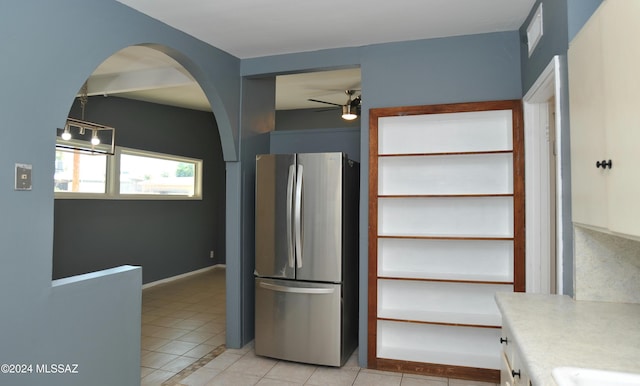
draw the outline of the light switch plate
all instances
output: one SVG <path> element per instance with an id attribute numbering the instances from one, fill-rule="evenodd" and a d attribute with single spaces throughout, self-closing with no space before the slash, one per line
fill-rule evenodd
<path id="1" fill-rule="evenodd" d="M 32 190 L 32 164 L 25 164 L 15 163 L 15 190 Z"/>

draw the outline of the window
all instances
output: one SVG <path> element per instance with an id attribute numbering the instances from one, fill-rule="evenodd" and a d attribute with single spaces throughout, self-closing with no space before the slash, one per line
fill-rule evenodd
<path id="1" fill-rule="evenodd" d="M 117 147 L 115 155 L 111 156 L 56 149 L 54 188 L 56 198 L 136 199 L 201 199 L 202 160 L 153 152 Z"/>
<path id="2" fill-rule="evenodd" d="M 121 148 L 118 153 L 120 162 L 119 175 L 119 194 L 124 195 L 157 195 L 184 196 L 193 197 L 200 194 L 199 190 L 200 180 L 199 175 L 201 167 L 201 161 L 187 158 L 164 155 Z"/>
<path id="3" fill-rule="evenodd" d="M 106 184 L 107 156 L 103 154 L 97 155 L 93 155 L 82 153 L 76 150 L 74 151 L 58 150 L 57 148 L 55 161 L 54 190 L 56 193 L 61 192 L 86 193 L 106 193 Z"/>

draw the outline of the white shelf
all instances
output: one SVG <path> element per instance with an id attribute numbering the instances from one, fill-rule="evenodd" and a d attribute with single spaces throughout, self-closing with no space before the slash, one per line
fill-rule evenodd
<path id="1" fill-rule="evenodd" d="M 419 198 L 383 198 L 378 198 L 378 235 L 383 236 L 405 235 L 410 236 L 442 236 L 513 237 L 513 197 L 441 197 Z"/>
<path id="2" fill-rule="evenodd" d="M 493 275 L 463 274 L 444 272 L 440 272 L 436 273 L 430 272 L 402 271 L 392 271 L 390 270 L 384 271 L 379 268 L 378 275 L 380 279 L 401 279 L 414 280 L 437 281 L 465 282 L 495 284 L 508 284 L 512 283 L 512 275 L 503 275 L 505 276 Z"/>
<path id="3" fill-rule="evenodd" d="M 429 322 L 460 324 L 501 326 L 500 313 L 494 299 L 496 292 L 513 292 L 513 286 L 508 284 L 492 284 L 460 283 L 378 279 L 378 317 Z"/>
<path id="4" fill-rule="evenodd" d="M 431 325 L 384 321 L 378 321 L 377 328 L 377 356 L 383 358 L 411 361 L 490 369 L 499 369 L 501 364 L 500 359 L 500 329 Z"/>
<path id="5" fill-rule="evenodd" d="M 513 282 L 513 241 L 493 240 L 443 240 L 378 238 L 378 276 L 429 279 L 446 279 L 453 280 Z"/>
<path id="6" fill-rule="evenodd" d="M 434 351 L 426 349 L 411 349 L 403 347 L 382 347 L 378 352 L 378 357 L 387 359 L 413 361 L 411 362 L 444 364 L 458 366 L 466 366 L 475 368 L 494 369 L 499 369 L 499 365 L 496 365 L 496 360 L 492 355 L 484 354 L 480 354 L 474 355 L 467 353 Z"/>
<path id="7" fill-rule="evenodd" d="M 467 194 L 513 194 L 513 157 L 511 153 L 497 153 L 499 154 L 422 156 L 384 157 L 379 158 L 378 168 L 379 172 L 378 187 L 378 195 L 444 195 Z"/>
<path id="8" fill-rule="evenodd" d="M 497 111 L 487 111 L 406 116 L 382 117 L 378 119 L 378 154 L 412 154 L 491 151 L 502 150 L 512 150 L 512 114 L 510 110 L 501 110 Z"/>
<path id="9" fill-rule="evenodd" d="M 465 240 L 512 240 L 514 236 L 508 235 L 472 234 L 473 233 L 463 234 L 448 234 L 444 233 L 440 234 L 432 233 L 433 234 L 423 233 L 412 234 L 408 233 L 400 234 L 396 233 L 394 234 L 391 233 L 387 234 L 379 234 L 378 238 L 405 239 L 440 239 L 447 240 L 445 239 Z"/>

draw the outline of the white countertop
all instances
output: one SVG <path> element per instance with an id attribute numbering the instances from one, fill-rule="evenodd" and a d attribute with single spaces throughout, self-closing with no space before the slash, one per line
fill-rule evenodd
<path id="1" fill-rule="evenodd" d="M 520 349 L 526 369 L 534 386 L 551 386 L 555 385 L 551 372 L 555 367 L 569 366 L 636 373 L 640 373 L 640 304 L 576 301 L 567 296 L 518 293 L 498 293 L 495 298 L 503 317 L 503 321 L 510 327 L 513 338 Z"/>

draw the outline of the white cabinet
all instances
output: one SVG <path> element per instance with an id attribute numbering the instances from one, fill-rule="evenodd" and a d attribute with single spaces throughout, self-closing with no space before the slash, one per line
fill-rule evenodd
<path id="1" fill-rule="evenodd" d="M 405 371 L 498 383 L 500 375 L 501 359 L 499 342 L 501 317 L 494 300 L 495 292 L 524 291 L 524 205 L 521 101 L 499 101 L 449 105 L 372 109 L 370 122 L 369 277 L 369 367 L 384 370 Z"/>
<path id="2" fill-rule="evenodd" d="M 571 43 L 568 56 L 570 97 L 572 185 L 572 218 L 574 222 L 599 227 L 606 228 L 608 223 L 606 176 L 610 170 L 596 167 L 596 163 L 607 156 L 604 126 L 604 82 L 602 78 L 602 48 L 599 42 L 601 38 L 601 21 L 597 19 L 590 22 Z"/>
<path id="3" fill-rule="evenodd" d="M 640 1 L 605 0 L 570 44 L 568 55 L 570 99 L 571 133 L 572 193 L 573 219 L 575 223 L 633 237 L 640 237 L 640 181 L 637 169 L 640 165 L 640 73 L 640 45 L 636 39 L 640 34 Z"/>
<path id="4" fill-rule="evenodd" d="M 530 378 L 525 368 L 523 360 L 521 358 L 520 349 L 517 343 L 513 338 L 507 325 L 503 323 L 502 333 L 500 338 L 500 342 L 503 346 L 502 355 L 502 365 L 500 373 L 500 382 L 502 386 L 530 386 L 531 384 Z"/>

